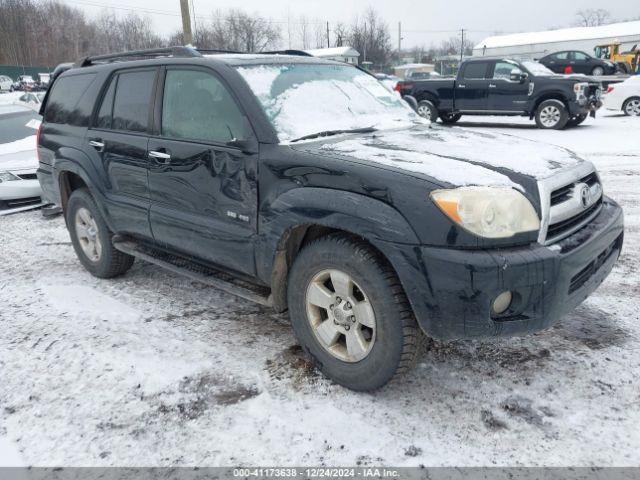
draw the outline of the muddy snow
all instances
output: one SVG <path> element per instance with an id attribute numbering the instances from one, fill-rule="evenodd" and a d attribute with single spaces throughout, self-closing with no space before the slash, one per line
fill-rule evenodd
<path id="1" fill-rule="evenodd" d="M 599 167 L 606 192 L 625 208 L 626 232 L 624 252 L 610 277 L 587 301 L 550 330 L 526 337 L 491 341 L 430 342 L 413 372 L 374 394 L 355 394 L 319 376 L 301 354 L 285 317 L 139 261 L 123 278 L 102 281 L 89 275 L 77 261 L 61 217 L 45 220 L 37 210 L 0 218 L 0 465 L 68 466 L 289 465 L 511 465 L 638 465 L 640 444 L 640 273 L 640 120 L 610 114 L 564 132 L 541 132 L 525 120 L 481 118 L 460 121 L 478 131 L 503 132 L 573 149 Z"/>

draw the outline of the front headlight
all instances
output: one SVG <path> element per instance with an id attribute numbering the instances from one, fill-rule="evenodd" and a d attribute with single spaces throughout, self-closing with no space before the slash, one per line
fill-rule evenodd
<path id="1" fill-rule="evenodd" d="M 536 212 L 531 203 L 517 190 L 507 187 L 463 187 L 454 189 L 433 191 L 430 195 L 432 199 L 441 210 L 452 220 L 473 234 L 486 238 L 506 238 L 511 237 L 518 233 L 536 231 L 540 229 L 540 221 Z"/>
<path id="2" fill-rule="evenodd" d="M 0 172 L 0 183 L 7 181 L 10 181 L 19 180 L 20 178 L 13 174 L 9 172 Z"/>

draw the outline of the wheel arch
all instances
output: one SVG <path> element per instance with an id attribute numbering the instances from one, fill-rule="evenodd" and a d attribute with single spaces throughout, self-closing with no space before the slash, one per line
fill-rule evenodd
<path id="1" fill-rule="evenodd" d="M 287 280 L 289 271 L 297 255 L 304 246 L 315 239 L 329 234 L 340 233 L 361 239 L 367 243 L 385 259 L 397 273 L 390 250 L 393 242 L 419 244 L 418 237 L 403 216 L 391 206 L 381 201 L 363 195 L 321 188 L 300 188 L 286 193 L 274 201 L 269 212 L 263 216 L 269 219 L 262 229 L 257 255 L 257 268 L 259 277 L 271 286 L 273 304 L 276 311 L 284 311 L 287 307 L 286 300 Z"/>
<path id="2" fill-rule="evenodd" d="M 564 92 L 556 91 L 550 91 L 540 94 L 536 99 L 532 110 L 530 113 L 530 118 L 534 117 L 541 103 L 548 100 L 558 100 L 562 102 L 568 110 L 568 104 L 569 100 Z"/>

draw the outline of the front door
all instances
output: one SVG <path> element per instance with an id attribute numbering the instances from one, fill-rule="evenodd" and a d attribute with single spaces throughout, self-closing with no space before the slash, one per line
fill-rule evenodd
<path id="1" fill-rule="evenodd" d="M 149 185 L 152 204 L 150 218 L 154 238 L 160 245 L 247 274 L 255 274 L 254 241 L 257 225 L 257 152 L 247 153 L 229 143 L 235 139 L 244 139 L 253 136 L 241 110 L 229 90 L 212 70 L 207 69 L 180 67 L 167 67 L 161 88 L 162 100 L 157 111 L 157 132 L 149 140 Z"/>
<path id="2" fill-rule="evenodd" d="M 581 74 L 590 75 L 594 66 L 590 57 L 584 53 L 579 51 L 575 51 L 570 53 L 569 62 L 572 68 L 573 73 L 577 73 Z"/>
<path id="3" fill-rule="evenodd" d="M 148 218 L 150 200 L 147 176 L 148 166 L 147 150 L 149 121 L 151 113 L 151 102 L 158 68 L 153 68 L 120 71 L 113 76 L 103 97 L 102 102 L 93 126 L 87 132 L 85 140 L 88 144 L 87 150 L 92 155 L 96 155 L 107 179 L 106 191 L 107 207 L 116 229 L 120 232 L 150 238 L 151 234 Z"/>
<path id="4" fill-rule="evenodd" d="M 480 61 L 482 62 L 469 62 L 465 64 L 456 84 L 455 97 L 455 106 L 457 111 L 478 112 L 487 111 L 489 79 L 487 77 L 488 68 L 491 62 Z"/>
<path id="5" fill-rule="evenodd" d="M 513 74 L 517 74 L 518 78 L 524 73 L 516 64 L 502 60 L 496 62 L 493 71 L 492 77 L 489 83 L 489 90 L 488 109 L 492 111 L 507 113 L 520 113 L 526 111 L 526 105 L 528 101 L 530 80 L 528 78 L 521 81 L 519 78 L 517 81 L 511 80 Z"/>

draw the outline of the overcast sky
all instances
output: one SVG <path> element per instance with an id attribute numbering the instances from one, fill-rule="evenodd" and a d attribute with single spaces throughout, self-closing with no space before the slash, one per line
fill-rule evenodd
<path id="1" fill-rule="evenodd" d="M 603 2 L 599 0 L 529 0 L 525 1 L 507 0 L 284 0 L 193 0 L 197 22 L 204 22 L 214 9 L 241 8 L 250 13 L 256 12 L 277 22 L 282 22 L 284 47 L 286 47 L 286 25 L 289 17 L 292 30 L 297 29 L 300 15 L 305 15 L 311 20 L 334 23 L 339 21 L 347 22 L 370 6 L 376 9 L 390 26 L 394 47 L 398 44 L 398 21 L 402 22 L 404 48 L 423 44 L 427 46 L 459 33 L 460 27 L 469 30 L 469 37 L 476 43 L 497 32 L 505 33 L 544 30 L 554 27 L 572 26 L 576 21 L 576 11 L 580 9 L 606 7 L 611 13 L 613 19 L 640 18 L 640 0 L 617 0 L 613 2 Z M 179 0 L 102 0 L 61 0 L 65 3 L 81 8 L 93 16 L 102 9 L 101 4 L 110 7 L 116 12 L 124 14 L 133 9 L 142 15 L 147 15 L 160 33 L 168 33 L 181 28 Z"/>

